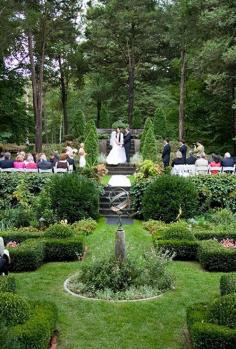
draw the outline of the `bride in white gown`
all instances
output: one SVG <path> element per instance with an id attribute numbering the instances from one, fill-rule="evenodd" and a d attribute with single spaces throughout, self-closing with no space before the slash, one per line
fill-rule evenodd
<path id="1" fill-rule="evenodd" d="M 126 161 L 126 159 L 125 150 L 123 146 L 124 142 L 124 137 L 119 128 L 117 128 L 117 130 L 112 132 L 110 140 L 110 144 L 112 147 L 112 148 L 106 160 L 107 164 L 114 165 L 116 165 L 127 162 Z"/>

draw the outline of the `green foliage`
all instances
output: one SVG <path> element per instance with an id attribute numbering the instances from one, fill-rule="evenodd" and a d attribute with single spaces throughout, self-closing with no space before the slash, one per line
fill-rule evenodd
<path id="1" fill-rule="evenodd" d="M 91 217 L 95 219 L 98 217 L 98 206 L 99 192 L 95 182 L 85 177 L 74 174 L 66 174 L 62 176 L 58 175 L 53 176 L 49 189 L 49 194 L 51 202 L 51 207 L 58 218 L 63 219 L 67 219 L 70 224 L 81 219 L 87 218 Z"/>
<path id="2" fill-rule="evenodd" d="M 163 175 L 165 176 L 161 176 L 150 183 L 144 193 L 142 201 L 142 212 L 145 219 L 151 219 L 162 220 L 167 223 L 174 221 L 179 217 L 184 218 L 192 217 L 196 213 L 197 209 L 197 194 L 194 185 L 187 179 L 175 176 Z"/>
<path id="3" fill-rule="evenodd" d="M 18 295 L 14 294 L 10 292 L 2 292 L 4 293 L 0 293 L 0 305 L 1 303 L 0 312 L 0 316 L 4 318 L 6 321 L 8 325 L 12 325 L 21 324 L 28 320 L 30 316 L 31 310 L 28 300 Z"/>
<path id="4" fill-rule="evenodd" d="M 187 309 L 187 322 L 188 328 L 190 333 L 194 348 L 199 349 L 206 349 L 204 348 L 213 349 L 217 348 L 228 349 L 233 349 L 235 346 L 235 341 L 236 333 L 235 329 L 231 329 L 227 327 L 214 324 L 207 322 L 208 308 L 208 304 L 194 304 Z"/>
<path id="5" fill-rule="evenodd" d="M 131 187 L 130 191 L 132 207 L 133 208 L 135 212 L 137 217 L 142 218 L 143 216 L 143 207 L 142 203 L 144 194 L 146 191 L 149 185 L 153 180 L 153 178 L 150 178 L 146 180 L 135 181 L 135 182 Z"/>
<path id="6" fill-rule="evenodd" d="M 154 234 L 160 229 L 164 227 L 165 227 L 165 223 L 161 221 L 151 220 L 146 221 L 148 222 L 143 222 L 143 224 L 142 224 L 145 230 L 146 230 L 152 234 Z"/>
<path id="7" fill-rule="evenodd" d="M 98 154 L 98 137 L 96 129 L 96 127 L 94 131 L 95 124 L 93 123 L 91 123 L 91 128 L 88 128 L 88 133 L 86 133 L 85 146 L 85 152 L 87 153 L 86 160 L 86 161 L 89 166 L 93 166 L 97 164 Z"/>
<path id="8" fill-rule="evenodd" d="M 15 339 L 16 347 L 13 348 L 20 349 L 32 348 L 37 349 L 47 349 L 51 337 L 56 326 L 57 316 L 57 309 L 55 305 L 50 302 L 44 302 L 31 302 L 32 314 L 29 319 L 22 324 L 10 328 L 8 332 L 9 338 Z"/>
<path id="9" fill-rule="evenodd" d="M 236 211 L 236 177 L 229 175 L 222 176 L 195 176 L 191 178 L 191 180 L 196 188 L 198 192 L 200 205 L 202 211 L 205 211 L 211 208 L 225 208 L 229 209 L 234 212 Z"/>
<path id="10" fill-rule="evenodd" d="M 57 223 L 53 225 L 52 225 L 47 228 L 45 232 L 45 236 L 46 238 L 59 239 L 64 239 L 72 237 L 74 233 L 73 229 L 70 225 Z"/>
<path id="11" fill-rule="evenodd" d="M 236 223 L 236 215 L 232 213 L 233 212 L 228 209 L 224 208 L 225 209 L 220 209 L 215 212 L 209 216 L 208 220 L 212 223 L 218 225 L 216 226 L 223 225 L 228 225 L 232 223 Z"/>
<path id="12" fill-rule="evenodd" d="M 5 246 L 8 242 L 12 241 L 16 241 L 14 242 L 20 243 L 26 240 L 30 239 L 34 239 L 39 238 L 42 236 L 42 232 L 35 230 L 37 231 L 32 231 L 35 229 L 31 228 L 26 228 L 29 229 L 25 231 L 22 229 L 16 229 L 8 230 L 1 232 L 1 236 L 4 240 Z"/>
<path id="13" fill-rule="evenodd" d="M 154 164 L 152 160 L 144 160 L 138 167 L 135 177 L 136 181 L 141 180 L 145 178 L 153 177 L 161 174 L 162 172 L 160 165 Z"/>
<path id="14" fill-rule="evenodd" d="M 165 227 L 158 229 L 157 234 L 158 238 L 160 236 L 161 239 L 164 240 L 185 240 L 192 241 L 197 239 L 194 236 L 194 235 L 186 223 L 187 222 L 181 221 L 179 221 L 166 226 L 167 227 Z"/>
<path id="15" fill-rule="evenodd" d="M 162 109 L 158 108 L 157 108 L 155 112 L 153 124 L 154 124 L 154 131 L 156 138 L 164 138 L 168 136 L 167 134 L 166 125 L 166 121 L 164 113 Z"/>
<path id="16" fill-rule="evenodd" d="M 221 276 L 220 281 L 220 291 L 222 296 L 233 293 L 236 293 L 236 273 L 229 273 Z"/>
<path id="17" fill-rule="evenodd" d="M 86 122 L 84 113 L 80 110 L 79 109 L 75 115 L 74 116 L 71 131 L 72 135 L 74 139 L 78 139 L 80 143 L 81 142 L 84 140 L 85 136 L 85 128 Z"/>
<path id="18" fill-rule="evenodd" d="M 13 272 L 31 271 L 35 270 L 43 264 L 44 256 L 44 248 L 43 243 L 38 240 L 39 239 L 33 240 L 34 239 L 30 240 L 27 240 L 15 248 L 10 248 L 10 253 L 11 259 L 10 270 Z"/>
<path id="19" fill-rule="evenodd" d="M 140 147 L 141 145 L 141 151 L 143 147 L 145 142 L 146 136 L 147 133 L 150 128 L 154 129 L 153 128 L 153 123 L 151 119 L 151 118 L 148 117 L 145 121 L 143 133 L 142 132 L 140 143 L 141 141 Z"/>
<path id="20" fill-rule="evenodd" d="M 223 227 L 225 229 L 222 229 L 222 226 L 216 227 L 212 227 L 208 230 L 193 230 L 195 236 L 197 240 L 206 240 L 215 239 L 219 241 L 223 240 L 224 239 L 231 239 L 236 240 L 235 224 L 232 227 L 233 230 L 231 232 L 230 225 L 227 230 L 227 226 Z"/>
<path id="21" fill-rule="evenodd" d="M 132 127 L 134 129 L 141 129 L 143 126 L 143 117 L 141 112 L 139 108 L 135 108 L 134 113 L 133 111 Z"/>
<path id="22" fill-rule="evenodd" d="M 12 276 L 5 276 L 0 278 L 0 293 L 3 292 L 10 292 L 14 293 L 16 289 L 16 281 L 14 277 Z"/>
<path id="23" fill-rule="evenodd" d="M 197 255 L 198 247 L 198 243 L 197 241 L 185 240 L 164 240 L 156 239 L 154 236 L 154 246 L 164 251 L 168 251 L 170 253 L 174 255 L 174 259 L 181 260 L 195 260 Z"/>
<path id="24" fill-rule="evenodd" d="M 231 328 L 235 328 L 236 326 L 236 294 L 227 294 L 229 295 L 222 296 L 214 300 L 214 302 L 209 306 L 208 311 L 208 321 L 216 324 L 226 326 Z"/>
<path id="25" fill-rule="evenodd" d="M 84 249 L 83 239 L 74 238 L 70 238 L 72 239 L 66 238 L 68 239 L 49 239 L 45 240 L 44 245 L 45 260 L 46 262 L 57 261 L 72 261 L 82 257 Z"/>
<path id="26" fill-rule="evenodd" d="M 108 128 L 110 127 L 110 123 L 108 110 L 107 105 L 103 104 L 101 108 L 100 116 L 100 120 L 99 127 L 102 128 Z"/>
<path id="27" fill-rule="evenodd" d="M 142 155 L 144 160 L 151 160 L 154 162 L 158 161 L 157 160 L 157 148 L 156 141 L 154 133 L 153 127 L 149 127 L 149 128 L 146 134 L 142 148 Z"/>
<path id="28" fill-rule="evenodd" d="M 115 121 L 112 125 L 112 129 L 120 128 L 121 129 L 125 129 L 128 125 L 128 124 L 121 120 L 119 120 Z"/>
<path id="29" fill-rule="evenodd" d="M 224 271 L 222 272 L 236 271 L 236 250 L 234 249 L 226 248 L 216 241 L 210 240 L 203 241 L 199 244 L 198 255 L 198 259 L 204 269 L 211 271 Z"/>
<path id="30" fill-rule="evenodd" d="M 97 226 L 97 222 L 94 220 L 90 218 L 86 219 L 84 219 L 77 222 L 73 223 L 72 227 L 73 227 L 76 233 L 80 234 L 89 235 L 95 230 Z"/>

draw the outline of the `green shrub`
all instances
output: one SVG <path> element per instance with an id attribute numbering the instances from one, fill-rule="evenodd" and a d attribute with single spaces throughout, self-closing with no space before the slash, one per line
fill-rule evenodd
<path id="1" fill-rule="evenodd" d="M 163 110 L 162 110 L 159 108 L 157 108 L 155 112 L 154 119 L 154 128 L 155 136 L 158 138 L 163 138 L 167 137 L 166 120 Z"/>
<path id="2" fill-rule="evenodd" d="M 42 242 L 38 240 L 32 240 L 34 239 L 30 240 L 27 240 L 15 248 L 9 248 L 11 259 L 10 270 L 14 272 L 31 271 L 35 270 L 43 264 L 44 256 L 44 247 Z"/>
<path id="3" fill-rule="evenodd" d="M 3 277 L 0 277 L 0 293 L 3 292 L 10 292 L 14 293 L 16 289 L 16 282 L 14 277 L 12 276 L 7 276 Z"/>
<path id="4" fill-rule="evenodd" d="M 222 296 L 225 295 L 233 293 L 236 293 L 236 273 L 229 273 L 221 276 L 220 281 L 220 291 Z"/>
<path id="5" fill-rule="evenodd" d="M 198 247 L 198 242 L 196 241 L 182 240 L 162 240 L 154 239 L 154 246 L 165 251 L 169 251 L 172 254 L 174 254 L 174 259 L 181 260 L 195 260 L 197 255 Z"/>
<path id="6" fill-rule="evenodd" d="M 234 349 L 236 345 L 236 330 L 229 328 L 225 326 L 221 326 L 207 322 L 208 308 L 208 304 L 194 304 L 187 309 L 187 323 L 189 331 L 191 336 L 193 347 L 195 349 L 229 349 Z"/>
<path id="7" fill-rule="evenodd" d="M 224 208 L 225 209 L 219 209 L 213 213 L 214 214 L 209 215 L 208 220 L 212 223 L 218 225 L 227 225 L 236 222 L 236 215 L 232 213 L 233 212 L 228 209 Z"/>
<path id="8" fill-rule="evenodd" d="M 146 178 L 146 179 L 150 177 L 156 177 L 156 176 L 161 174 L 162 173 L 162 169 L 161 168 L 158 164 L 154 164 L 152 160 L 144 160 L 138 167 L 135 177 L 136 182 Z"/>
<path id="9" fill-rule="evenodd" d="M 73 236 L 74 232 L 73 228 L 69 225 L 56 223 L 57 224 L 52 225 L 47 228 L 45 232 L 45 236 L 46 238 L 59 239 L 63 239 L 70 238 Z"/>
<path id="10" fill-rule="evenodd" d="M 4 318 L 6 321 L 8 326 L 11 325 L 21 324 L 28 320 L 30 316 L 31 310 L 28 300 L 18 295 L 8 292 L 2 292 L 4 293 L 0 293 L 0 316 Z"/>
<path id="11" fill-rule="evenodd" d="M 112 125 L 112 129 L 118 129 L 116 128 L 125 129 L 127 126 L 128 128 L 128 123 L 125 123 L 125 122 L 121 120 L 119 120 L 115 121 Z"/>
<path id="12" fill-rule="evenodd" d="M 151 118 L 148 117 L 145 121 L 143 133 L 142 133 L 140 141 L 141 151 L 143 147 L 145 141 L 146 135 L 150 127 L 153 129 L 153 123 L 151 119 Z"/>
<path id="13" fill-rule="evenodd" d="M 158 161 L 157 160 L 157 149 L 156 140 L 155 138 L 153 126 L 150 126 L 146 134 L 142 148 L 142 155 L 144 160 L 150 160 L 154 162 Z"/>
<path id="14" fill-rule="evenodd" d="M 86 219 L 84 219 L 74 223 L 73 224 L 72 226 L 76 233 L 88 235 L 92 233 L 96 228 L 97 226 L 97 222 L 94 220 L 90 218 Z"/>
<path id="15" fill-rule="evenodd" d="M 83 240 L 77 238 L 75 239 L 65 239 L 45 240 L 44 245 L 45 260 L 46 262 L 57 261 L 66 261 L 75 260 L 83 255 L 84 247 Z"/>
<path id="16" fill-rule="evenodd" d="M 8 242 L 12 241 L 16 241 L 14 242 L 20 243 L 26 240 L 31 239 L 35 239 L 39 238 L 43 235 L 42 232 L 38 231 L 31 231 L 33 232 L 28 231 L 24 231 L 20 229 L 16 230 L 8 230 L 0 233 L 0 235 L 4 240 L 5 246 Z"/>
<path id="17" fill-rule="evenodd" d="M 226 248 L 216 241 L 212 240 L 206 240 L 199 243 L 198 254 L 198 259 L 202 266 L 206 269 L 210 271 L 221 271 L 225 272 L 232 271 L 236 271 L 236 250 L 234 249 Z"/>
<path id="18" fill-rule="evenodd" d="M 147 219 L 163 220 L 163 221 L 168 223 L 176 220 L 180 215 L 182 219 L 183 218 L 188 218 L 193 216 L 197 211 L 197 194 L 195 188 L 191 182 L 187 179 L 181 177 L 175 176 L 169 176 L 165 175 L 159 177 L 148 186 L 144 193 L 142 203 L 142 210 L 144 218 Z"/>
<path id="19" fill-rule="evenodd" d="M 209 306 L 208 311 L 208 321 L 216 324 L 226 326 L 232 328 L 236 328 L 236 294 L 231 294 L 223 296 L 216 298 L 213 303 Z"/>
<path id="20" fill-rule="evenodd" d="M 166 226 L 167 227 L 160 228 L 157 232 L 157 236 L 160 236 L 161 239 L 166 240 L 186 240 L 191 241 L 196 240 L 192 232 L 189 228 L 186 222 L 183 222 L 179 221 Z"/>
<path id="21" fill-rule="evenodd" d="M 225 208 L 229 209 L 234 212 L 236 212 L 236 176 L 228 175 L 222 176 L 194 176 L 190 178 L 196 188 L 198 192 L 199 196 L 199 201 L 202 212 L 208 210 L 211 208 Z"/>
<path id="22" fill-rule="evenodd" d="M 158 230 L 165 227 L 167 225 L 161 221 L 151 220 L 146 221 L 148 222 L 143 222 L 143 224 L 142 224 L 145 230 L 146 230 L 152 234 L 158 233 L 157 232 Z"/>
<path id="23" fill-rule="evenodd" d="M 147 188 L 149 185 L 154 179 L 155 178 L 150 177 L 146 180 L 142 180 L 136 181 L 135 182 L 131 187 L 130 191 L 132 208 L 136 214 L 137 217 L 142 218 L 143 218 L 143 209 L 142 202 L 145 191 L 146 193 Z"/>
<path id="24" fill-rule="evenodd" d="M 27 321 L 20 325 L 17 325 L 9 329 L 8 334 L 9 338 L 13 338 L 15 340 L 17 349 L 48 349 L 49 342 L 56 325 L 57 315 L 57 310 L 55 306 L 51 303 L 43 301 L 45 302 L 32 302 L 31 305 L 33 314 L 31 316 Z"/>
<path id="25" fill-rule="evenodd" d="M 236 231 L 230 232 L 232 231 L 222 231 L 219 229 L 220 227 L 216 228 L 215 227 L 215 231 L 211 231 L 205 230 L 201 231 L 198 230 L 196 231 L 193 229 L 194 236 L 199 240 L 206 240 L 215 239 L 219 241 L 220 241 L 224 239 L 231 239 L 236 240 Z"/>
<path id="26" fill-rule="evenodd" d="M 94 181 L 82 176 L 78 176 L 77 174 L 64 174 L 63 176 L 57 175 L 54 176 L 49 189 L 49 193 L 51 200 L 52 208 L 57 217 L 61 219 L 67 219 L 70 224 L 81 219 L 87 218 L 91 217 L 95 219 L 98 217 L 99 191 Z"/>
<path id="27" fill-rule="evenodd" d="M 90 166 L 92 166 L 97 164 L 98 154 L 98 137 L 95 125 L 93 121 L 89 124 L 88 128 L 88 132 L 86 133 L 85 146 L 85 151 L 87 154 L 86 159 L 86 163 Z"/>

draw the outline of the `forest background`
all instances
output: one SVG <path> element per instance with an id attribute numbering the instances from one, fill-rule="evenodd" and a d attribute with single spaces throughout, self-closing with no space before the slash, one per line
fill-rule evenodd
<path id="1" fill-rule="evenodd" d="M 156 132 L 157 138 L 168 137 L 172 139 L 184 138 L 190 144 L 198 140 L 204 143 L 209 151 L 222 152 L 228 150 L 236 153 L 235 135 L 236 129 L 236 2 L 232 0 L 178 0 L 174 1 L 134 0 L 107 0 L 95 1 L 65 0 L 38 0 L 34 1 L 0 0 L 0 142 L 24 143 L 28 137 L 30 142 L 35 143 L 37 152 L 41 150 L 42 143 L 57 143 L 69 138 L 79 139 L 84 120 L 94 119 L 98 128 L 109 128 L 116 120 L 121 120 L 135 128 L 142 128 L 147 117 L 155 118 L 159 127 Z"/>

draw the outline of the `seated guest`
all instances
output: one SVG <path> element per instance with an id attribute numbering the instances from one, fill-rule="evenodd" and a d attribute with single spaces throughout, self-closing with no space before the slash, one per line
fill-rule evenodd
<path id="1" fill-rule="evenodd" d="M 221 162 L 219 156 L 218 156 L 214 154 L 212 156 L 212 160 L 209 165 L 210 167 L 219 168 L 219 170 L 215 169 L 217 170 L 213 170 L 209 172 L 214 175 L 218 174 L 221 167 Z"/>
<path id="2" fill-rule="evenodd" d="M 25 168 L 28 169 L 36 169 L 38 168 L 37 165 L 34 160 L 33 155 L 29 153 L 29 155 L 28 153 L 25 162 L 24 160 Z"/>
<path id="3" fill-rule="evenodd" d="M 69 170 L 69 164 L 67 160 L 68 155 L 66 153 L 62 153 L 58 162 L 56 162 L 55 167 L 57 169 L 65 169 Z"/>
<path id="4" fill-rule="evenodd" d="M 53 168 L 58 160 L 59 162 L 59 156 L 57 152 L 53 152 L 50 157 L 50 163 L 51 161 Z"/>
<path id="5" fill-rule="evenodd" d="M 208 165 L 208 161 L 207 161 L 205 153 L 201 153 L 203 154 L 197 156 L 197 159 L 195 163 L 196 173 L 199 169 L 200 171 L 200 168 L 205 167 L 207 171 Z"/>
<path id="6" fill-rule="evenodd" d="M 17 156 L 13 164 L 15 169 L 23 169 L 25 168 L 24 159 L 22 155 L 17 155 Z"/>
<path id="7" fill-rule="evenodd" d="M 194 156 L 192 151 L 189 151 L 189 156 L 186 160 L 186 164 L 190 165 L 194 165 L 196 161 L 197 160 L 195 156 Z"/>
<path id="8" fill-rule="evenodd" d="M 46 155 L 43 153 L 39 155 L 39 159 L 37 164 L 39 169 L 43 170 L 47 170 L 52 169 L 52 162 L 48 161 Z"/>
<path id="9" fill-rule="evenodd" d="M 4 238 L 0 237 L 0 275 L 8 275 L 9 266 L 10 262 L 10 257 L 9 252 L 6 248 L 5 250 L 3 239 Z"/>
<path id="10" fill-rule="evenodd" d="M 198 140 L 198 143 L 197 141 L 195 145 L 194 143 L 194 149 L 193 151 L 195 155 L 196 153 L 197 158 L 199 155 L 200 157 L 203 152 L 204 154 L 204 147 Z"/>
<path id="11" fill-rule="evenodd" d="M 227 151 L 224 155 L 224 159 L 221 162 L 222 167 L 233 167 L 235 163 L 233 158 L 232 158 L 230 153 L 228 152 Z"/>
<path id="12" fill-rule="evenodd" d="M 182 156 L 185 162 L 186 162 L 187 147 L 184 140 L 180 140 L 179 144 L 180 144 L 179 150 L 182 154 Z"/>
<path id="13" fill-rule="evenodd" d="M 174 165 L 184 165 L 185 163 L 185 161 L 183 157 L 181 152 L 178 150 L 176 153 L 176 157 L 172 162 L 172 167 L 174 167 Z"/>
<path id="14" fill-rule="evenodd" d="M 13 168 L 14 166 L 14 162 L 15 161 L 11 160 L 11 154 L 8 152 L 7 151 L 4 155 L 4 160 L 0 161 L 0 168 L 4 169 Z"/>

